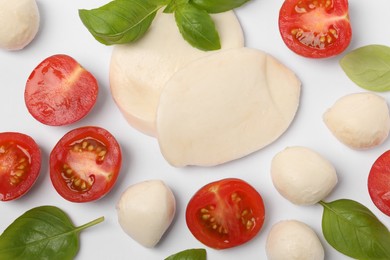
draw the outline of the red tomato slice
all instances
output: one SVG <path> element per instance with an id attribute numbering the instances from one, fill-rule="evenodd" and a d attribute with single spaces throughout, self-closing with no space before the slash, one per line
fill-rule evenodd
<path id="1" fill-rule="evenodd" d="M 387 215 L 390 216 L 390 151 L 387 151 L 381 155 L 374 163 L 370 171 L 368 179 L 368 188 L 370 196 L 373 202 L 378 208 L 380 210 Z"/>
<path id="2" fill-rule="evenodd" d="M 29 191 L 38 178 L 41 166 L 41 153 L 39 148 L 35 141 L 31 137 L 21 133 L 13 132 L 4 132 L 0 134 L 0 201 L 9 201 L 20 197 Z"/>
<path id="3" fill-rule="evenodd" d="M 121 166 L 122 158 L 120 146 L 114 137 L 106 129 L 90 126 L 92 127 L 83 127 L 72 130 L 63 136 L 53 149 L 50 155 L 50 176 L 53 186 L 61 196 L 67 200 L 74 202 L 86 202 L 96 200 L 102 197 L 110 191 L 116 182 Z"/>
<path id="4" fill-rule="evenodd" d="M 279 15 L 279 29 L 283 40 L 287 46 L 289 48 L 296 53 L 305 57 L 314 58 L 324 58 L 334 56 L 344 51 L 348 46 L 351 40 L 352 34 L 352 30 L 350 25 L 348 7 L 348 0 L 286 0 L 281 7 Z"/>
<path id="5" fill-rule="evenodd" d="M 96 102 L 98 93 L 98 83 L 92 74 L 86 70 L 75 60 L 71 57 L 66 55 L 55 55 L 44 59 L 34 70 L 29 77 L 26 84 L 24 96 L 26 105 L 28 110 L 33 117 L 40 122 L 47 125 L 57 126 L 70 124 L 79 120 L 88 114 Z"/>
<path id="6" fill-rule="evenodd" d="M 261 195 L 249 184 L 239 179 L 229 178 L 213 182 L 201 188 L 192 198 L 189 202 L 186 211 L 186 219 L 187 225 L 194 237 L 207 246 L 217 249 L 224 249 L 234 247 L 242 244 L 252 239 L 260 230 L 263 224 L 265 216 L 265 209 Z"/>

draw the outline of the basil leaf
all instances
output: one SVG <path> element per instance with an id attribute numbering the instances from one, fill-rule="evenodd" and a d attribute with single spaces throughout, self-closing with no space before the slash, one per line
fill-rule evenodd
<path id="1" fill-rule="evenodd" d="M 190 4 L 178 6 L 175 12 L 175 17 L 176 23 L 184 39 L 194 47 L 205 51 L 221 49 L 221 46 L 218 32 L 216 30 L 215 25 L 210 15 L 205 11 L 201 10 Z"/>
<path id="2" fill-rule="evenodd" d="M 73 259 L 77 253 L 79 248 L 79 243 L 78 236 L 79 232 L 86 228 L 102 222 L 105 219 L 102 217 L 79 227 L 75 227 L 67 215 L 59 208 L 51 206 L 40 206 L 32 209 L 26 212 L 15 220 L 10 226 L 8 226 L 0 237 L 0 259 L 16 259 L 20 260 L 29 259 Z"/>
<path id="3" fill-rule="evenodd" d="M 342 199 L 328 203 L 320 202 L 324 209 L 322 221 L 322 229 L 324 236 L 328 243 L 341 253 L 356 259 L 384 259 L 390 259 L 390 235 L 389 231 L 377 218 L 370 210 L 363 205 L 353 200 Z"/>
<path id="4" fill-rule="evenodd" d="M 88 10 L 83 9 L 79 10 L 79 16 L 83 23 L 94 37 L 97 40 L 102 43 L 107 45 L 128 43 L 135 41 L 144 35 L 152 23 L 159 8 L 161 8 L 165 2 L 161 0 L 157 1 L 139 0 L 115 0 L 107 4 L 96 9 Z"/>
<path id="5" fill-rule="evenodd" d="M 223 12 L 228 11 L 241 6 L 251 0 L 191 0 L 191 4 L 192 3 L 199 8 L 205 10 L 209 13 L 219 13 Z"/>
<path id="6" fill-rule="evenodd" d="M 187 249 L 189 250 L 185 250 L 172 255 L 164 259 L 165 260 L 206 260 L 206 250 L 204 249 Z"/>
<path id="7" fill-rule="evenodd" d="M 378 92 L 390 90 L 390 48 L 382 45 L 368 45 L 354 50 L 343 57 L 340 61 L 340 65 L 348 77 L 356 84 L 362 88 L 373 91 L 378 91 Z"/>
<path id="8" fill-rule="evenodd" d="M 176 10 L 178 6 L 185 4 L 188 4 L 189 2 L 189 0 L 172 0 L 166 7 L 163 12 L 166 13 L 172 13 Z"/>

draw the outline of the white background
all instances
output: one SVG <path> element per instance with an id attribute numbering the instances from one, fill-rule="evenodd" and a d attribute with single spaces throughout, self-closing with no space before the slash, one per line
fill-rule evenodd
<path id="1" fill-rule="evenodd" d="M 164 159 L 160 153 L 157 141 L 134 130 L 127 124 L 114 103 L 109 92 L 108 70 L 112 47 L 104 46 L 93 39 L 78 17 L 78 9 L 99 7 L 109 0 L 37 0 L 41 16 L 41 28 L 35 40 L 24 50 L 14 52 L 0 51 L 0 120 L 0 131 L 15 131 L 27 134 L 34 138 L 43 151 L 43 163 L 40 177 L 29 193 L 18 200 L 0 203 L 0 233 L 16 218 L 35 206 L 56 205 L 69 214 L 75 225 L 79 225 L 101 216 L 106 217 L 104 222 L 82 233 L 80 237 L 80 251 L 75 259 L 163 259 L 169 255 L 185 249 L 200 247 L 206 248 L 209 260 L 265 259 L 265 241 L 271 226 L 280 220 L 295 219 L 305 222 L 315 230 L 325 247 L 326 259 L 349 259 L 328 246 L 322 235 L 321 228 L 322 207 L 318 205 L 304 207 L 294 205 L 280 196 L 273 186 L 270 177 L 270 163 L 273 156 L 287 146 L 300 145 L 308 147 L 318 152 L 334 164 L 338 172 L 339 182 L 327 201 L 345 198 L 356 200 L 370 208 L 386 226 L 390 228 L 390 218 L 379 211 L 370 200 L 367 189 L 367 175 L 375 159 L 390 147 L 390 140 L 376 148 L 365 151 L 354 151 L 344 146 L 333 137 L 322 121 L 322 114 L 339 98 L 347 94 L 364 91 L 348 79 L 339 66 L 338 62 L 342 55 L 334 58 L 319 60 L 307 59 L 294 54 L 284 44 L 278 32 L 278 13 L 283 0 L 253 0 L 236 11 L 245 33 L 247 46 L 263 50 L 273 55 L 296 72 L 302 83 L 301 104 L 294 122 L 285 134 L 273 144 L 245 158 L 216 167 L 204 168 L 195 167 L 173 168 Z M 115 187 L 107 196 L 96 202 L 80 204 L 68 202 L 58 195 L 51 184 L 48 169 L 48 156 L 56 143 L 68 130 L 87 125 L 103 126 L 114 135 L 122 146 L 124 160 L 121 174 Z M 187 228 L 184 217 L 186 204 L 194 193 L 204 184 L 227 177 L 238 177 L 251 183 L 262 194 L 266 207 L 266 219 L 263 228 L 256 238 L 244 245 L 231 249 L 219 251 L 205 247 L 193 237 Z M 60 53 L 71 55 L 96 76 L 100 84 L 100 92 L 97 104 L 87 117 L 70 126 L 52 127 L 41 124 L 31 117 L 25 106 L 23 96 L 25 83 L 32 70 L 45 58 Z M 117 221 L 115 205 L 123 191 L 130 185 L 149 179 L 162 179 L 172 188 L 177 200 L 177 212 L 173 223 L 158 245 L 152 249 L 145 248 L 135 242 L 122 231 Z M 386 0 L 365 1 L 350 0 L 350 16 L 353 29 L 353 39 L 347 51 L 369 44 L 379 44 L 390 45 L 390 15 L 390 2 Z M 379 93 L 389 100 L 389 93 Z"/>

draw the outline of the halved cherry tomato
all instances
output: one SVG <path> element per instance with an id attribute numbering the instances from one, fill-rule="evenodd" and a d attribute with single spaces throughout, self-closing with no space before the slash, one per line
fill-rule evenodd
<path id="1" fill-rule="evenodd" d="M 390 151 L 387 151 L 381 155 L 374 163 L 370 171 L 368 179 L 368 188 L 370 196 L 373 202 L 378 208 L 380 210 L 387 215 L 390 216 Z"/>
<path id="2" fill-rule="evenodd" d="M 186 213 L 186 219 L 187 225 L 192 234 L 201 242 L 207 246 L 217 249 L 224 249 L 234 247 L 242 244 L 250 240 L 256 236 L 260 230 L 263 224 L 265 216 L 265 210 L 263 201 L 261 195 L 250 185 L 242 180 L 233 178 L 228 178 L 207 184 L 203 187 L 192 197 L 187 206 Z"/>
<path id="3" fill-rule="evenodd" d="M 348 0 L 286 0 L 281 7 L 279 15 L 279 29 L 283 40 L 287 46 L 289 48 L 296 53 L 305 57 L 314 58 L 324 58 L 334 56 L 344 51 L 349 45 L 352 35 L 352 31 L 349 19 Z"/>
<path id="4" fill-rule="evenodd" d="M 53 149 L 50 155 L 50 176 L 53 186 L 61 196 L 67 200 L 74 202 L 86 202 L 96 200 L 102 197 L 110 191 L 114 185 L 120 172 L 122 158 L 120 146 L 114 137 L 105 129 L 98 127 L 91 126 L 89 127 L 83 127 L 72 130 L 63 136 Z"/>
<path id="5" fill-rule="evenodd" d="M 79 120 L 88 114 L 96 102 L 98 93 L 98 85 L 97 81 L 93 75 L 81 66 L 78 62 L 68 55 L 59 54 L 48 57 L 37 66 L 30 75 L 27 81 L 24 95 L 27 108 L 31 115 L 37 120 L 44 124 L 48 125 L 57 126 L 70 124 Z"/>
<path id="6" fill-rule="evenodd" d="M 41 152 L 36 142 L 29 136 L 21 133 L 13 132 L 4 132 L 0 134 L 0 201 L 9 201 L 20 197 L 29 191 L 38 178 L 41 166 Z"/>

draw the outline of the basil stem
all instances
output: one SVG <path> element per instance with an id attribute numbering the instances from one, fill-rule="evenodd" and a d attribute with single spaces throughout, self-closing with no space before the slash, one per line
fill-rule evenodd
<path id="1" fill-rule="evenodd" d="M 26 212 L 19 217 L 9 226 L 5 230 L 0 237 L 0 259 L 16 259 L 20 260 L 39 259 L 63 259 L 61 260 L 73 259 L 79 250 L 79 241 L 78 236 L 81 231 L 101 222 L 105 219 L 102 217 L 81 226 L 75 227 L 65 212 L 58 208 L 53 206 L 40 206 L 32 209 Z"/>
<path id="2" fill-rule="evenodd" d="M 199 8 L 205 10 L 209 13 L 219 13 L 223 12 L 228 11 L 241 6 L 251 0 L 191 0 L 191 3 L 198 7 Z"/>
<path id="3" fill-rule="evenodd" d="M 206 260 L 206 250 L 204 249 L 187 249 L 189 250 L 185 250 L 172 255 L 164 259 L 165 260 Z"/>
<path id="4" fill-rule="evenodd" d="M 353 200 L 341 199 L 330 203 L 320 202 L 324 209 L 322 221 L 322 229 L 324 236 L 328 243 L 341 253 L 356 259 L 379 259 L 390 259 L 390 232 L 378 219 L 370 210 L 363 205 Z"/>

